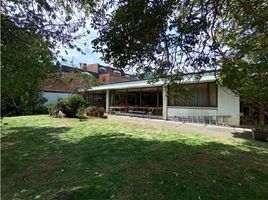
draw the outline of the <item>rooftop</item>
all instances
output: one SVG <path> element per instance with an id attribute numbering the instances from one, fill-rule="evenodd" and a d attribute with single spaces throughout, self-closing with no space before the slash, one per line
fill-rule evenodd
<path id="1" fill-rule="evenodd" d="M 96 86 L 91 87 L 88 91 L 99 91 L 103 90 L 120 89 L 136 88 L 149 87 L 153 87 L 165 85 L 163 80 L 160 80 L 155 83 L 149 83 L 150 79 L 145 79 L 147 80 L 137 80 L 124 82 L 108 84 L 104 85 Z M 203 76 L 198 80 L 195 75 L 198 73 L 185 74 L 182 81 L 179 82 L 182 83 L 188 83 L 207 82 L 212 82 L 216 80 L 215 72 L 213 71 L 207 71 L 209 72 L 205 72 Z"/>

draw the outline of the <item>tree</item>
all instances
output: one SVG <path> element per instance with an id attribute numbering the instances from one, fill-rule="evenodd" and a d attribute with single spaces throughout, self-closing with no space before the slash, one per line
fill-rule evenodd
<path id="1" fill-rule="evenodd" d="M 69 0 L 65 1 L 55 0 L 31 0 L 27 1 L 21 0 L 9 0 L 5 1 L 1 1 L 1 41 L 2 51 L 1 74 L 2 82 L 1 86 L 2 94 L 2 102 L 1 111 L 2 116 L 9 113 L 18 114 L 30 114 L 36 109 L 34 105 L 39 105 L 42 101 L 39 91 L 39 87 L 42 80 L 46 78 L 52 67 L 52 61 L 58 60 L 59 55 L 57 49 L 59 45 L 67 46 L 70 48 L 76 48 L 81 51 L 74 43 L 76 39 L 88 33 L 88 31 L 84 32 L 80 31 L 80 27 L 85 27 L 87 18 L 91 8 L 94 5 L 92 0 Z M 81 15 L 76 14 L 76 10 L 82 10 Z"/>
<path id="2" fill-rule="evenodd" d="M 66 1 L 58 0 L 7 0 L 1 2 L 1 12 L 5 17 L 7 19 L 15 24 L 17 28 L 21 28 L 25 30 L 33 32 L 38 34 L 47 40 L 49 40 L 54 48 L 62 45 L 66 47 L 72 48 L 77 48 L 78 52 L 82 50 L 75 45 L 75 41 L 89 33 L 86 27 L 87 20 L 88 20 L 92 11 L 93 6 L 95 5 L 95 1 L 91 0 L 64 0 Z M 57 50 L 52 53 L 57 54 L 58 52 Z"/>
<path id="3" fill-rule="evenodd" d="M 268 108 L 268 31 L 268 15 L 265 11 L 268 7 L 268 3 L 263 1 L 251 1 L 238 4 L 237 5 L 242 7 L 238 10 L 233 10 L 233 14 L 235 21 L 228 31 L 229 31 L 224 41 L 231 50 L 221 60 L 222 71 L 221 72 L 221 80 L 223 85 L 227 87 L 240 96 L 243 101 L 250 104 L 253 108 L 257 108 L 259 111 L 259 122 L 263 125 L 265 112 Z"/>
<path id="4" fill-rule="evenodd" d="M 1 86 L 2 104 L 1 109 L 2 115 L 9 114 L 9 112 L 20 114 L 24 113 L 26 114 L 31 113 L 34 109 L 34 105 L 38 103 L 40 99 L 38 94 L 39 90 L 39 85 L 43 79 L 45 79 L 52 68 L 52 55 L 49 49 L 50 43 L 44 40 L 40 35 L 20 29 L 12 22 L 5 18 L 5 16 L 1 16 L 2 21 L 1 26 L 1 36 L 2 51 L 1 60 Z M 31 106 L 33 110 L 30 109 Z"/>
<path id="5" fill-rule="evenodd" d="M 265 112 L 268 108 L 268 43 L 268 35 L 255 32 L 255 34 L 250 36 L 247 41 L 237 43 L 238 48 L 240 43 L 244 45 L 238 49 L 236 54 L 231 56 L 232 58 L 223 59 L 221 75 L 221 80 L 223 85 L 229 88 L 241 97 L 242 100 L 249 104 L 254 108 L 259 110 L 259 121 L 262 125 L 264 122 Z M 248 48 L 249 44 L 251 49 L 249 51 L 244 48 Z"/>
<path id="6" fill-rule="evenodd" d="M 181 74 L 188 72 L 201 72 L 211 69 L 216 71 L 221 69 L 221 73 L 219 77 L 219 82 L 233 90 L 237 94 L 245 98 L 258 103 L 260 105 L 267 105 L 267 77 L 268 65 L 267 60 L 268 44 L 267 40 L 268 36 L 268 2 L 264 0 L 212 0 L 157 0 L 153 1 L 149 0 L 137 0 L 137 1 L 125 0 L 119 1 L 111 0 L 97 7 L 95 17 L 93 22 L 95 28 L 99 30 L 99 37 L 92 42 L 96 51 L 101 52 L 105 61 L 119 68 L 134 67 L 141 73 L 154 72 L 154 79 L 163 78 L 170 83 L 181 80 Z M 248 98 L 248 94 L 254 89 L 254 98 Z"/>
<path id="7" fill-rule="evenodd" d="M 74 83 L 72 89 L 71 87 L 72 93 L 76 93 L 79 92 L 83 95 L 87 90 L 93 86 L 95 86 L 99 84 L 99 80 L 94 77 L 91 76 L 83 72 L 78 71 L 74 73 L 73 79 Z"/>

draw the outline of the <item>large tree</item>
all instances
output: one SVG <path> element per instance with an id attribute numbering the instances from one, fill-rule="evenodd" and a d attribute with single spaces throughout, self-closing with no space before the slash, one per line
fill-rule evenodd
<path id="1" fill-rule="evenodd" d="M 99 37 L 93 43 L 95 50 L 101 52 L 104 60 L 119 68 L 135 67 L 139 72 L 153 72 L 156 79 L 163 78 L 170 82 L 181 80 L 181 74 L 187 72 L 201 72 L 209 69 L 222 70 L 218 81 L 244 98 L 254 101 L 263 106 L 267 106 L 267 78 L 268 64 L 267 60 L 268 44 L 268 2 L 264 0 L 155 0 L 139 0 L 135 1 L 129 0 L 110 0 L 97 6 L 94 22 L 94 27 L 99 30 Z"/>
<path id="2" fill-rule="evenodd" d="M 30 109 L 31 105 L 34 110 L 34 104 L 38 104 L 39 98 L 38 99 L 39 85 L 41 82 L 45 78 L 52 68 L 52 56 L 49 49 L 50 43 L 46 41 L 38 34 L 26 31 L 18 27 L 12 22 L 5 18 L 5 16 L 1 16 L 2 19 L 1 24 L 1 46 L 2 44 L 1 53 L 1 88 L 2 102 L 1 110 L 3 115 L 7 114 L 22 113 L 30 113 L 34 111 Z"/>
<path id="3" fill-rule="evenodd" d="M 1 78 L 2 82 L 1 86 L 2 104 L 1 109 L 2 115 L 13 113 L 22 114 L 27 114 L 32 113 L 40 103 L 39 85 L 46 78 L 52 67 L 52 62 L 59 60 L 58 49 L 60 45 L 65 47 L 76 48 L 81 51 L 81 48 L 75 46 L 75 41 L 79 38 L 88 33 L 88 31 L 84 32 L 80 29 L 86 26 L 86 20 L 89 16 L 90 9 L 94 5 L 91 0 L 69 0 L 65 1 L 57 0 L 7 0 L 1 2 L 1 64 Z"/>
<path id="4" fill-rule="evenodd" d="M 5 1 L 1 1 L 1 12 L 6 18 L 12 22 L 19 28 L 21 28 L 27 31 L 31 31 L 40 35 L 47 40 L 51 41 L 53 47 L 57 47 L 62 46 L 72 48 L 78 48 L 79 52 L 81 49 L 75 45 L 75 41 L 80 38 L 90 33 L 88 29 L 87 31 L 86 25 L 95 4 L 93 0 L 23 0 L 7 0 Z M 58 53 L 56 51 L 52 53 Z"/>

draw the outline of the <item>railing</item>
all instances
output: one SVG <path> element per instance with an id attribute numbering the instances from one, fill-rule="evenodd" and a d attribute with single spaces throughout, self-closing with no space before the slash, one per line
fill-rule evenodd
<path id="1" fill-rule="evenodd" d="M 173 118 L 174 121 L 189 123 L 198 123 L 209 124 L 220 125 L 224 126 L 229 125 L 226 123 L 226 119 L 232 117 L 229 115 L 216 115 L 212 116 L 176 116 L 170 117 L 168 118 Z M 220 120 L 221 119 L 223 120 Z"/>

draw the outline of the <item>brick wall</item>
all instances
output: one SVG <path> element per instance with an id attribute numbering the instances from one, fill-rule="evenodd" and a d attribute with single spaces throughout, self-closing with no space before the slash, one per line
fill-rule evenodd
<path id="1" fill-rule="evenodd" d="M 56 74 L 50 75 L 50 77 L 45 80 L 42 84 L 41 86 L 41 90 L 45 91 L 49 91 L 66 92 L 73 92 L 77 87 L 80 84 L 75 75 L 73 71 L 72 73 L 62 73 L 62 75 Z"/>
<path id="2" fill-rule="evenodd" d="M 129 81 L 134 80 L 133 78 L 129 77 L 121 76 L 121 74 L 111 73 L 106 73 L 99 76 L 99 82 L 102 84 L 116 83 L 121 82 Z"/>
<path id="3" fill-rule="evenodd" d="M 84 70 L 92 72 L 98 73 L 99 65 L 97 64 L 88 64 L 82 68 L 84 68 Z"/>

